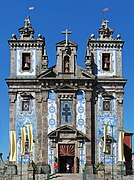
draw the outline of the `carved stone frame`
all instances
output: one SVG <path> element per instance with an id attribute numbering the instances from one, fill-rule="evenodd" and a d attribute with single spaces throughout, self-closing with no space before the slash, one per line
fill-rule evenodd
<path id="1" fill-rule="evenodd" d="M 21 94 L 21 114 L 30 114 L 31 112 L 31 104 L 30 106 L 31 96 L 33 95 L 25 93 L 23 94 Z M 29 111 L 22 111 L 22 105 L 23 101 L 29 101 Z"/>
<path id="2" fill-rule="evenodd" d="M 58 107 L 60 107 L 58 110 L 57 116 L 59 117 L 57 117 L 58 121 L 58 126 L 63 126 L 63 124 L 61 124 L 60 120 L 61 122 L 60 111 L 61 111 L 60 102 L 62 100 L 72 100 L 73 104 L 73 108 L 74 107 L 76 106 L 74 97 L 74 93 L 59 93 L 57 99 L 58 97 L 57 101 L 58 101 L 57 105 L 58 103 Z M 76 116 L 74 108 L 73 110 L 73 115 L 74 121 L 73 122 L 75 123 L 71 124 L 69 124 L 67 125 L 74 126 L 76 123 L 76 119 L 75 121 L 76 117 L 75 119 Z"/>
<path id="3" fill-rule="evenodd" d="M 20 65 L 19 71 L 20 73 L 27 72 L 32 73 L 34 71 L 33 66 L 33 61 L 32 63 L 33 59 L 32 61 L 33 54 L 32 50 L 24 49 L 23 51 L 22 49 L 19 53 L 19 57 Z M 30 69 L 31 70 L 22 70 L 22 54 L 25 53 L 30 53 L 31 64 Z"/>
<path id="4" fill-rule="evenodd" d="M 112 65 L 112 59 L 113 53 L 110 51 L 102 51 L 99 53 L 100 59 L 100 71 L 104 73 L 104 72 L 107 73 L 112 73 L 113 72 Z M 102 67 L 102 55 L 105 54 L 110 54 L 110 70 L 109 71 L 105 71 Z"/>

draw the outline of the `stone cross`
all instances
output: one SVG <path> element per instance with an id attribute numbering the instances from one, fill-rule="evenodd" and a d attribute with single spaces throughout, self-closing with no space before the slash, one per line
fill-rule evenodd
<path id="1" fill-rule="evenodd" d="M 108 24 L 109 22 L 110 21 L 106 20 L 104 22 L 106 26 L 106 28 L 108 28 Z"/>
<path id="2" fill-rule="evenodd" d="M 25 27 L 29 27 L 30 25 L 30 16 L 27 16 L 27 19 L 24 20 L 25 24 Z"/>
<path id="3" fill-rule="evenodd" d="M 67 30 L 67 29 L 64 31 L 62 31 L 62 34 L 66 34 L 66 47 L 68 44 L 68 34 L 72 34 L 72 32 Z"/>

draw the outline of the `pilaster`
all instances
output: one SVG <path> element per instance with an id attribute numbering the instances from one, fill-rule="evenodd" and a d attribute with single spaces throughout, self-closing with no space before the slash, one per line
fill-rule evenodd
<path id="1" fill-rule="evenodd" d="M 41 164 L 42 162 L 42 145 L 43 147 L 42 142 L 43 137 L 42 128 L 43 125 L 42 120 L 42 100 L 41 93 L 37 93 L 36 96 L 36 106 L 37 122 L 37 137 L 36 148 L 36 152 L 37 158 L 36 156 L 37 164 Z"/>
<path id="2" fill-rule="evenodd" d="M 15 119 L 16 113 L 16 94 L 11 94 L 10 92 L 9 96 L 10 108 L 10 130 L 13 130 L 11 131 L 15 130 L 15 125 L 16 127 L 15 122 L 16 117 Z"/>
<path id="3" fill-rule="evenodd" d="M 86 139 L 87 137 L 86 142 L 86 169 L 88 174 L 91 174 L 92 172 L 92 162 L 91 164 L 92 160 L 92 157 L 91 152 L 92 154 L 91 150 L 92 146 L 91 145 L 91 101 L 92 93 L 91 91 L 87 91 L 85 92 L 86 104 Z"/>
<path id="4" fill-rule="evenodd" d="M 15 48 L 11 46 L 10 49 L 10 77 L 15 77 L 16 73 L 15 74 L 16 68 L 16 61 L 15 60 L 16 48 Z"/>
<path id="5" fill-rule="evenodd" d="M 48 135 L 47 137 L 48 131 L 48 118 L 47 120 L 48 114 L 48 91 L 43 91 L 45 92 L 42 92 L 43 101 L 42 104 L 43 102 L 42 113 L 42 127 L 43 131 L 42 134 L 43 132 L 42 143 L 42 162 L 46 164 L 48 164 Z"/>
<path id="6" fill-rule="evenodd" d="M 117 110 L 118 124 L 118 129 L 121 130 L 122 130 L 124 125 L 123 124 L 123 93 L 117 93 L 117 108 L 118 106 Z"/>

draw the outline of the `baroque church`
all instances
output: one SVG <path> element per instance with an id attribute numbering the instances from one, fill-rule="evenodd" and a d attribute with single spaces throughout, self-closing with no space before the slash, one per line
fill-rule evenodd
<path id="1" fill-rule="evenodd" d="M 123 105 L 124 87 L 127 80 L 123 78 L 122 71 L 122 50 L 124 43 L 119 35 L 113 38 L 114 30 L 108 26 L 108 21 L 103 19 L 96 39 L 94 33 L 88 38 L 85 59 L 81 60 L 85 62 L 85 67 L 81 67 L 77 65 L 77 51 L 78 45 L 70 40 L 68 36 L 71 32 L 67 30 L 62 32 L 66 36 L 65 40 L 61 41 L 56 44 L 56 64 L 48 68 L 49 58 L 47 54 L 47 44 L 44 37 L 39 33 L 36 39 L 34 35 L 34 30 L 30 21 L 30 17 L 27 17 L 23 27 L 19 29 L 20 37 L 17 38 L 14 33 L 8 42 L 10 47 L 10 77 L 6 79 L 9 91 L 10 109 L 10 132 L 15 132 L 12 136 L 10 140 L 14 141 L 14 145 L 15 149 L 11 149 L 15 160 L 11 160 L 18 170 L 22 164 L 23 169 L 32 162 L 36 166 L 39 171 L 43 171 L 48 165 L 52 174 L 54 171 L 54 163 L 58 162 L 58 173 L 66 173 L 66 164 L 70 164 L 70 173 L 82 173 L 85 167 L 88 174 L 92 174 L 95 166 L 100 163 L 104 163 L 106 167 L 111 167 L 113 163 L 115 168 L 118 166 L 118 134 L 119 130 L 123 130 Z M 107 126 L 106 142 L 104 140 L 104 127 Z M 108 151 L 104 153 L 104 148 L 105 142 Z M 31 138 L 29 142 L 29 128 L 31 133 Z M 22 141 L 23 136 L 25 136 L 24 141 Z"/>

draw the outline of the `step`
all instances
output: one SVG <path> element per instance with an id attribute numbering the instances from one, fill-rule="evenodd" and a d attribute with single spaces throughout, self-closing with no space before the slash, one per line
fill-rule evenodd
<path id="1" fill-rule="evenodd" d="M 55 180 L 53 179 L 60 180 L 82 180 L 82 176 L 83 178 L 82 174 L 75 174 L 73 173 L 74 174 L 70 173 L 72 174 L 68 173 L 60 174 L 62 173 L 58 173 L 56 174 L 50 175 L 50 180 L 52 179 Z"/>

